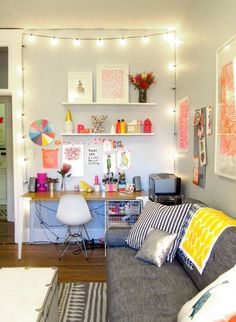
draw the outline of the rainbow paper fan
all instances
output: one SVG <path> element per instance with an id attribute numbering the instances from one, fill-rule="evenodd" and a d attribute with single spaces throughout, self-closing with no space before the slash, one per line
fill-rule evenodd
<path id="1" fill-rule="evenodd" d="M 32 123 L 29 130 L 29 136 L 30 138 L 35 144 L 45 146 L 50 144 L 53 140 L 55 136 L 55 132 L 54 127 L 49 121 L 42 119 L 41 119 Z"/>

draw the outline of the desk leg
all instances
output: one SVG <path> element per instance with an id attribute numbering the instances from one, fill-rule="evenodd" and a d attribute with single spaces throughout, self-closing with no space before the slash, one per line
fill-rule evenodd
<path id="1" fill-rule="evenodd" d="M 30 205 L 30 244 L 33 244 L 34 242 L 34 216 L 33 207 L 33 203 L 31 200 Z"/>

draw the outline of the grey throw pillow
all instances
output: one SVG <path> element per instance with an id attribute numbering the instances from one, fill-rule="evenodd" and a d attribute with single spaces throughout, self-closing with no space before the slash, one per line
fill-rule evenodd
<path id="1" fill-rule="evenodd" d="M 136 255 L 136 258 L 152 263 L 160 267 L 166 259 L 167 256 L 172 246 L 177 235 L 178 234 L 170 234 L 166 232 L 162 231 L 158 229 L 152 229 L 148 234 L 142 246 L 139 250 Z"/>

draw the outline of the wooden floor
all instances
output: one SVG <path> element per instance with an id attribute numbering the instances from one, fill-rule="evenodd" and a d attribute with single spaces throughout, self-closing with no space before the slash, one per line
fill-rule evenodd
<path id="1" fill-rule="evenodd" d="M 64 282 L 93 281 L 106 282 L 106 259 L 104 256 L 104 249 L 102 248 L 88 249 L 89 258 L 88 262 L 83 254 L 75 255 L 72 252 L 79 248 L 73 245 L 64 256 L 63 260 L 58 260 L 61 249 L 61 245 L 47 244 L 33 245 L 23 244 L 23 260 L 17 260 L 17 245 L 13 243 L 13 224 L 9 224 L 7 225 L 0 222 L 0 267 L 58 267 L 59 273 L 59 282 Z"/>

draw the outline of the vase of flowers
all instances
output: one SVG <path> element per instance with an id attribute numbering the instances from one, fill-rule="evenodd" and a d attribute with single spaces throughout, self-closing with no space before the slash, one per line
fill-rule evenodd
<path id="1" fill-rule="evenodd" d="M 155 77 L 153 73 L 151 72 L 145 72 L 141 73 L 132 75 L 129 75 L 129 79 L 130 83 L 134 85 L 135 89 L 138 89 L 139 93 L 139 102 L 142 103 L 146 103 L 147 101 L 147 90 L 150 86 L 155 81 Z"/>
<path id="2" fill-rule="evenodd" d="M 70 177 L 71 175 L 72 174 L 67 174 L 71 169 L 71 165 L 64 163 L 60 171 L 56 171 L 60 174 L 61 174 L 62 178 L 61 183 L 61 191 L 66 191 L 65 180 L 66 177 Z"/>

